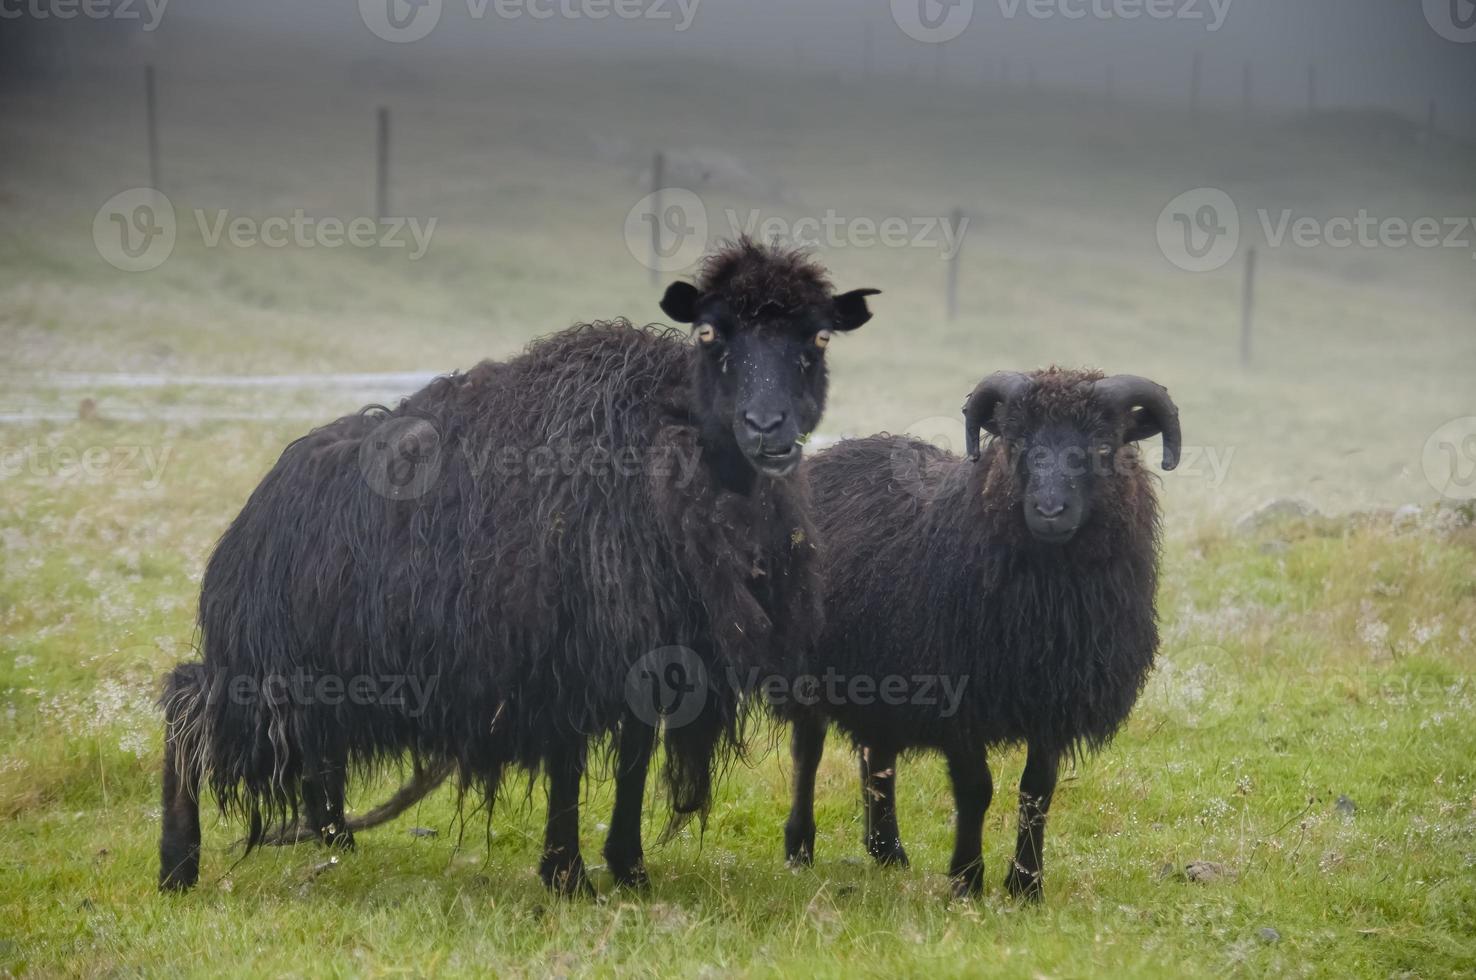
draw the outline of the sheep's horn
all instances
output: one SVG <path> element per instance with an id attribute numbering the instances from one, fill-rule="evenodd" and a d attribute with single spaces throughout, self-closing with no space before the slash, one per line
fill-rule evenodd
<path id="1" fill-rule="evenodd" d="M 1135 441 L 1161 433 L 1163 438 L 1163 469 L 1172 470 L 1179 464 L 1182 440 L 1177 407 L 1164 387 L 1148 379 L 1131 375 L 1118 375 L 1097 381 L 1092 389 L 1100 401 L 1125 413 L 1133 413 L 1134 408 L 1140 410 L 1130 421 L 1127 441 Z"/>
<path id="2" fill-rule="evenodd" d="M 991 433 L 998 434 L 992 423 L 996 408 L 1002 402 L 1007 403 L 1027 391 L 1034 382 L 1026 375 L 1015 372 L 997 372 L 983 379 L 970 395 L 963 406 L 967 457 L 974 462 L 980 457 L 980 428 L 987 428 Z"/>

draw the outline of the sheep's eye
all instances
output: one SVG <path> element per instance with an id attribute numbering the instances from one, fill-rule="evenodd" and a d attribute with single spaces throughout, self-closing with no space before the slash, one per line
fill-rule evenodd
<path id="1" fill-rule="evenodd" d="M 698 326 L 696 330 L 696 335 L 699 341 L 704 344 L 710 344 L 715 341 L 717 335 L 715 327 L 711 324 L 707 323 L 703 323 Z"/>
<path id="2" fill-rule="evenodd" d="M 814 344 L 821 349 L 826 348 L 832 338 L 832 332 L 829 330 L 819 330 L 814 337 Z"/>

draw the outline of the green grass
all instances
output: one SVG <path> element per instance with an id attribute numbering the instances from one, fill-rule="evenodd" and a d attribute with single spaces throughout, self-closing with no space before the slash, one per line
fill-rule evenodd
<path id="1" fill-rule="evenodd" d="M 368 119 L 377 98 L 396 107 L 402 208 L 442 220 L 422 261 L 369 251 L 207 249 L 186 227 L 171 260 L 149 274 L 116 273 L 92 250 L 91 214 L 110 194 L 143 181 L 128 89 L 100 78 L 52 92 L 0 93 L 0 139 L 24 151 L 0 156 L 0 409 L 73 413 L 83 395 L 98 399 L 98 420 L 0 425 L 0 971 L 81 974 L 842 974 L 1471 976 L 1476 967 L 1476 543 L 1469 512 L 1440 506 L 1420 467 L 1425 438 L 1448 419 L 1474 414 L 1470 256 L 1264 252 L 1256 367 L 1234 367 L 1239 272 L 1186 276 L 1153 250 L 1153 225 L 1164 202 L 1189 186 L 1225 186 L 1250 207 L 1293 204 L 1323 213 L 1471 214 L 1470 157 L 1318 143 L 1270 122 L 1249 132 L 1216 124 L 1186 139 L 1181 120 L 1125 109 L 1113 119 L 1048 98 L 1026 112 L 987 97 L 942 99 L 928 87 L 875 84 L 865 98 L 822 78 L 798 88 L 753 74 L 740 84 L 699 71 L 675 91 L 662 68 L 446 64 L 438 86 L 352 86 L 289 51 L 251 64 L 268 78 L 209 60 L 204 47 L 164 62 L 167 172 L 177 207 L 358 215 L 367 198 Z M 155 894 L 161 723 L 152 703 L 160 674 L 191 654 L 194 598 L 208 550 L 284 445 L 312 423 L 356 407 L 348 393 L 62 387 L 51 372 L 276 372 L 450 369 L 502 354 L 577 319 L 657 316 L 654 291 L 620 234 L 626 212 L 642 194 L 637 163 L 592 152 L 593 139 L 617 133 L 632 145 L 717 146 L 786 184 L 785 200 L 749 200 L 729 188 L 703 191 L 710 209 L 762 207 L 766 214 L 932 215 L 961 204 L 980 216 L 964 253 L 960 319 L 943 319 L 941 261 L 932 250 L 834 249 L 822 255 L 842 287 L 880 286 L 874 323 L 834 344 L 828 434 L 956 428 L 959 398 L 985 372 L 1057 362 L 1147 374 L 1169 385 L 1182 409 L 1187 441 L 1231 461 L 1221 480 L 1189 471 L 1166 476 L 1161 662 L 1131 721 L 1111 747 L 1067 774 L 1050 821 L 1045 904 L 1022 908 L 1002 893 L 1021 755 L 1002 753 L 987 834 L 988 889 L 978 902 L 948 902 L 951 801 L 938 759 L 904 760 L 898 794 L 912 870 L 883 873 L 864 859 L 854 761 L 834 737 L 819 777 L 817 867 L 794 874 L 780 860 L 788 765 L 783 732 L 765 731 L 718 791 L 708 827 L 649 850 L 650 894 L 616 893 L 600 871 L 601 902 L 553 902 L 535 877 L 543 792 L 515 779 L 488 824 L 444 790 L 331 866 L 315 846 L 259 853 L 236 865 L 243 826 L 207 818 L 202 886 L 183 898 Z M 1237 533 L 1231 519 L 1270 496 L 1307 497 L 1322 514 Z M 597 771 L 582 818 L 586 855 L 597 861 L 611 792 Z M 293 417 L 223 422 L 190 418 L 203 410 Z M 390 778 L 351 791 L 361 809 L 389 792 Z M 1183 869 L 1198 860 L 1222 867 L 1217 881 L 1188 881 Z M 661 802 L 653 796 L 648 841 L 660 832 Z M 1421 504 L 1417 520 L 1387 509 Z"/>

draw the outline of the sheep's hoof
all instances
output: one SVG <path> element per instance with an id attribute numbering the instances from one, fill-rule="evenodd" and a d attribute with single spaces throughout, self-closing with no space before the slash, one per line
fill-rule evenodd
<path id="1" fill-rule="evenodd" d="M 950 872 L 951 884 L 951 893 L 953 898 L 967 900 L 975 898 L 981 895 L 983 890 L 983 874 L 981 865 L 976 864 L 960 871 Z"/>
<path id="2" fill-rule="evenodd" d="M 807 868 L 814 865 L 814 847 L 815 831 L 813 827 L 802 829 L 785 826 L 785 850 L 786 864 L 792 868 Z"/>
<path id="3" fill-rule="evenodd" d="M 618 865 L 612 862 L 609 866 L 617 888 L 638 891 L 648 891 L 650 887 L 650 878 L 644 866 L 643 859 L 637 858 L 634 863 L 624 866 Z"/>
<path id="4" fill-rule="evenodd" d="M 353 852 L 356 848 L 354 837 L 351 831 L 345 829 L 341 831 L 326 829 L 321 834 L 321 840 L 324 845 L 330 848 L 347 852 Z"/>
<path id="5" fill-rule="evenodd" d="M 880 867 L 905 869 L 910 866 L 909 859 L 900 841 L 894 841 L 888 845 L 869 846 L 868 851 Z"/>
<path id="6" fill-rule="evenodd" d="M 540 867 L 540 875 L 546 887 L 554 894 L 564 898 L 595 897 L 595 891 L 586 873 L 582 856 L 576 854 L 570 861 L 554 856 L 545 857 Z"/>
<path id="7" fill-rule="evenodd" d="M 1025 871 L 1017 865 L 1010 869 L 1005 880 L 1005 886 L 1008 892 L 1014 897 L 1030 903 L 1035 903 L 1041 901 L 1043 897 L 1042 873 L 1038 871 L 1034 872 Z"/>

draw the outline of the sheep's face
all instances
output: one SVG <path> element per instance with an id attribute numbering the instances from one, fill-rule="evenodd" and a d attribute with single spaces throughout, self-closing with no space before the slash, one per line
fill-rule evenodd
<path id="1" fill-rule="evenodd" d="M 802 458 L 801 440 L 819 423 L 828 387 L 824 353 L 834 333 L 855 329 L 869 319 L 865 296 L 875 291 L 862 290 L 792 308 L 765 305 L 748 315 L 721 294 L 703 295 L 688 283 L 676 283 L 668 290 L 661 307 L 673 319 L 692 324 L 696 359 L 696 410 L 707 433 L 718 438 L 729 435 L 744 459 L 759 473 L 775 477 L 787 476 L 797 468 Z"/>
<path id="2" fill-rule="evenodd" d="M 1063 544 L 1071 540 L 1093 515 L 1095 497 L 1106 488 L 1104 484 L 1117 476 L 1118 454 L 1123 447 L 1122 432 L 1103 419 L 1091 424 L 1047 422 L 1004 428 L 1004 448 L 1017 481 L 1024 522 L 1035 539 L 1045 544 Z"/>
<path id="3" fill-rule="evenodd" d="M 1097 372 L 1052 369 L 1028 375 L 1000 371 L 981 382 L 965 404 L 966 437 L 972 459 L 978 457 L 978 433 L 981 428 L 996 436 L 996 450 L 1011 483 L 1007 500 L 1012 507 L 1017 500 L 1025 526 L 1036 541 L 1057 546 L 1070 541 L 1099 513 L 1115 513 L 1133 494 L 1132 483 L 1144 478 L 1135 442 L 1163 435 L 1163 467 L 1169 471 L 1177 465 L 1181 443 L 1177 409 L 1164 388 L 1146 379 L 1125 374 L 1107 378 Z"/>

